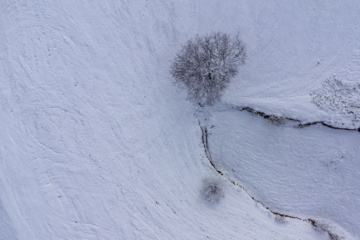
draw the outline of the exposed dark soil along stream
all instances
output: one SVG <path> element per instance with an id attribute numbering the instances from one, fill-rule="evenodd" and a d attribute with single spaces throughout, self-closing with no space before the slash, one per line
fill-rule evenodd
<path id="1" fill-rule="evenodd" d="M 294 219 L 306 222 L 310 224 L 315 228 L 322 231 L 328 235 L 329 239 L 334 240 L 341 239 L 341 237 L 331 231 L 316 220 L 310 218 L 306 219 L 274 211 L 265 205 L 259 200 L 250 195 L 246 189 L 241 185 L 232 179 L 231 177 L 217 169 L 211 156 L 208 143 L 208 131 L 206 125 L 202 125 L 199 119 L 199 124 L 201 129 L 202 135 L 202 141 L 204 149 L 205 154 L 211 165 L 218 174 L 224 177 L 235 186 L 239 187 L 243 190 L 250 196 L 252 200 L 259 204 L 270 212 L 274 215 L 280 217 Z M 334 129 L 352 131 L 360 131 L 359 129 L 338 128 L 327 124 L 321 121 L 314 122 L 302 124 L 300 120 L 285 117 L 281 117 L 274 115 L 269 115 L 251 108 L 247 107 L 236 107 L 233 106 L 225 110 L 231 110 L 246 111 L 260 116 L 271 121 L 276 125 L 283 125 L 285 120 L 295 122 L 298 124 L 294 127 L 302 128 L 307 127 L 312 125 L 321 124 L 327 127 Z"/>
<path id="2" fill-rule="evenodd" d="M 297 119 L 287 117 L 268 114 L 264 113 L 265 112 L 258 111 L 253 108 L 248 107 L 228 106 L 228 110 L 246 111 L 253 114 L 260 116 L 271 121 L 276 125 L 286 124 L 286 121 L 291 122 L 296 125 L 294 125 L 294 127 L 299 128 L 303 128 L 319 124 L 332 129 L 350 131 L 355 131 L 360 132 L 360 128 L 349 128 L 333 126 L 323 121 L 318 121 L 302 123 L 302 121 Z"/>

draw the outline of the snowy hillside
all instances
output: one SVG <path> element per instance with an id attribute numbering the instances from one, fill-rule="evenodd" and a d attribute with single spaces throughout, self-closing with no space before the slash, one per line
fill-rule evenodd
<path id="1" fill-rule="evenodd" d="M 70 1 L 0 0 L 0 240 L 86 239 L 287 239 L 360 239 L 359 212 L 360 132 L 335 130 L 319 125 L 298 129 L 289 123 L 278 127 L 260 116 L 225 106 L 250 107 L 269 114 L 280 115 L 306 122 L 330 120 L 332 116 L 311 102 L 310 92 L 322 86 L 322 82 L 334 74 L 351 83 L 359 82 L 360 3 L 356 0 L 340 1 L 212 1 L 129 0 Z M 207 120 L 197 105 L 186 101 L 186 92 L 175 87 L 169 73 L 170 63 L 185 41 L 197 35 L 215 31 L 239 35 L 247 45 L 248 61 L 224 95 L 222 103 L 211 109 Z M 223 183 L 224 197 L 218 204 L 210 204 L 201 197 L 202 180 L 212 177 Z M 208 147 L 204 140 L 204 128 L 207 132 Z"/>

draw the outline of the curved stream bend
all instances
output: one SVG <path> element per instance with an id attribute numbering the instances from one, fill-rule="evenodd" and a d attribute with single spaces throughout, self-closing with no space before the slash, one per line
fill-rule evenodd
<path id="1" fill-rule="evenodd" d="M 208 141 L 208 131 L 207 127 L 210 116 L 209 112 L 204 112 L 201 110 L 196 114 L 199 120 L 199 125 L 201 129 L 202 135 L 202 141 L 206 157 L 209 161 L 211 165 L 218 174 L 224 177 L 235 186 L 240 187 L 254 201 L 259 204 L 274 215 L 285 218 L 288 218 L 306 222 L 311 224 L 315 228 L 320 230 L 327 234 L 330 240 L 339 240 L 342 238 L 335 233 L 331 232 L 331 231 L 316 220 L 311 218 L 302 218 L 295 216 L 288 215 L 283 213 L 277 212 L 271 209 L 259 200 L 249 194 L 247 190 L 240 184 L 236 182 L 229 176 L 218 170 L 213 161 L 211 155 L 209 148 Z M 282 119 L 276 119 L 279 117 L 275 115 L 269 115 L 262 112 L 256 111 L 255 109 L 247 107 L 240 107 L 232 106 L 231 108 L 227 108 L 224 110 L 230 110 L 230 109 L 242 111 L 247 111 L 254 114 L 261 116 L 264 118 L 274 122 L 275 125 L 282 125 L 283 123 Z M 334 129 L 353 131 L 360 131 L 360 128 L 356 129 L 338 128 L 327 124 L 321 121 L 306 123 L 304 124 L 299 120 L 285 117 L 281 117 L 286 120 L 298 123 L 295 127 L 301 128 L 310 126 L 312 125 L 321 124 L 327 127 Z M 280 122 L 282 124 L 276 124 Z M 199 113 L 205 114 L 203 115 Z"/>

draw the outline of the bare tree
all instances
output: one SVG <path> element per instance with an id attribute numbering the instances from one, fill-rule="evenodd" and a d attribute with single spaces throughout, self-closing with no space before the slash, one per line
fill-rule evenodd
<path id="1" fill-rule="evenodd" d="M 224 90 L 229 85 L 230 81 L 238 72 L 238 66 L 245 64 L 246 56 L 245 44 L 238 37 L 232 38 L 227 34 L 217 32 L 209 35 L 201 36 L 197 36 L 193 39 L 187 41 L 175 58 L 172 63 L 170 74 L 175 78 L 175 83 L 185 87 L 188 93 L 188 99 L 202 105 L 212 105 L 220 99 Z"/>

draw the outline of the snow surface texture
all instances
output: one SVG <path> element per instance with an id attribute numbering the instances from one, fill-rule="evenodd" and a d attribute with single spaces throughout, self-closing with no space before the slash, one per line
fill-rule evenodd
<path id="1" fill-rule="evenodd" d="M 206 157 L 201 140 L 199 121 L 195 115 L 197 107 L 185 101 L 186 93 L 175 88 L 169 75 L 170 62 L 183 43 L 198 34 L 220 31 L 227 33 L 240 33 L 248 48 L 248 61 L 224 95 L 223 102 L 257 108 L 265 112 L 309 121 L 325 119 L 330 115 L 311 102 L 310 92 L 321 87 L 322 82 L 334 73 L 341 78 L 350 82 L 359 80 L 359 1 L 351 1 L 221 1 L 195 0 L 173 1 L 158 0 L 150 1 L 103 0 L 95 1 L 61 1 L 1 0 L 0 5 L 0 197 L 0 239 L 13 240 L 64 239 L 313 239 L 329 239 L 327 235 L 315 229 L 308 223 L 290 219 L 279 219 L 257 203 L 242 189 L 229 184 L 219 204 L 209 206 L 201 196 L 202 179 L 219 176 Z M 359 194 L 358 181 L 354 176 L 359 173 L 358 154 L 358 133 L 333 131 L 320 127 L 302 129 L 280 128 L 248 114 L 231 111 L 213 114 L 214 127 L 210 140 L 210 148 L 221 167 L 265 204 L 284 213 L 325 220 L 335 232 L 347 239 L 360 239 L 357 214 Z"/>

